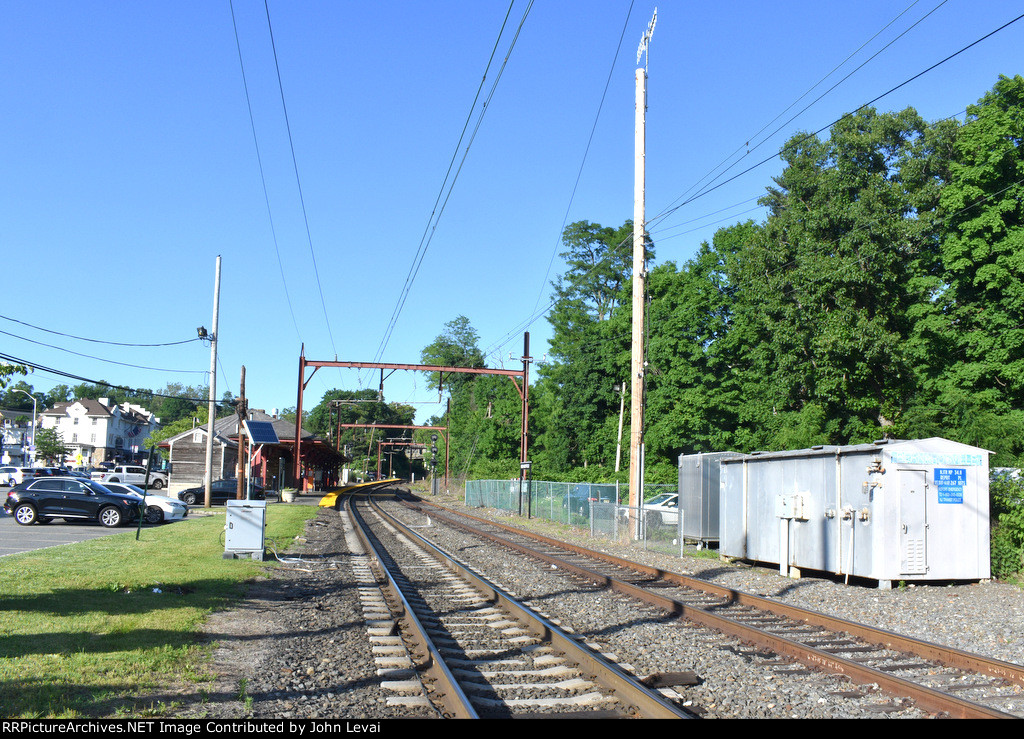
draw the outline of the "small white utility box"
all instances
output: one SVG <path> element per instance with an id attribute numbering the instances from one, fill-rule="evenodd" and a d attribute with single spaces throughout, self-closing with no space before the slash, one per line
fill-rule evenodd
<path id="1" fill-rule="evenodd" d="M 264 560 L 266 513 L 266 500 L 227 500 L 226 505 L 225 548 L 224 559 L 244 557 L 260 560 Z"/>

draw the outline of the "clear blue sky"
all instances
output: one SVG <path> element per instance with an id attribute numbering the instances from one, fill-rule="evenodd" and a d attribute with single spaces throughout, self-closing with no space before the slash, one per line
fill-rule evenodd
<path id="1" fill-rule="evenodd" d="M 539 360 L 547 349 L 549 284 L 561 270 L 559 236 L 564 224 L 581 219 L 617 227 L 633 215 L 634 76 L 637 47 L 656 4 L 617 0 L 555 1 L 443 0 L 360 3 L 339 0 L 269 1 L 273 46 L 263 1 L 234 0 L 238 49 L 229 0 L 66 1 L 0 0 L 0 158 L 0 243 L 4 278 L 0 352 L 78 376 L 137 388 L 206 384 L 210 350 L 200 342 L 164 348 L 115 347 L 48 333 L 25 324 L 78 337 L 142 344 L 184 341 L 211 324 L 215 259 L 222 256 L 219 390 L 237 393 L 243 364 L 251 405 L 268 409 L 295 406 L 300 345 L 308 358 L 414 363 L 447 322 L 462 313 L 477 330 L 491 366 L 519 366 L 524 329 Z M 754 202 L 780 168 L 775 152 L 796 131 L 814 131 L 913 77 L 1023 13 L 1024 3 L 992 0 L 660 3 L 648 60 L 647 211 L 659 261 L 685 262 L 718 227 L 761 215 Z M 883 111 L 913 106 L 928 120 L 960 115 L 1003 75 L 1021 74 L 1022 20 L 873 104 Z M 399 371 L 384 386 L 387 400 L 417 403 L 420 421 L 439 411 L 421 376 Z M 308 384 L 307 408 L 329 388 L 377 387 L 378 373 L 323 369 Z M 38 390 L 77 382 L 39 369 L 25 379 Z M 494 48 L 496 52 L 475 108 L 473 102 Z M 453 161 L 459 178 L 444 180 Z"/>

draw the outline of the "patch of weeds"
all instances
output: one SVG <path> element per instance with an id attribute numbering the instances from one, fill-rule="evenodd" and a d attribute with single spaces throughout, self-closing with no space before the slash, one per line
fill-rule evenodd
<path id="1" fill-rule="evenodd" d="M 253 697 L 247 694 L 247 679 L 242 677 L 239 681 L 239 688 L 237 698 L 243 703 L 246 713 L 251 713 L 253 701 Z"/>

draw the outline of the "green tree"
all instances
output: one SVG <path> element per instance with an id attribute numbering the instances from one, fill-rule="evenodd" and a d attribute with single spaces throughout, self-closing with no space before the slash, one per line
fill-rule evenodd
<path id="1" fill-rule="evenodd" d="M 614 467 L 619 398 L 614 385 L 627 381 L 629 372 L 633 224 L 629 220 L 616 230 L 581 220 L 566 227 L 562 240 L 564 250 L 560 253 L 567 270 L 553 283 L 555 300 L 548 317 L 553 330 L 548 364 L 539 370 L 538 391 L 545 400 L 546 424 L 537 436 L 534 447 L 546 466 L 558 471 L 594 465 Z M 648 237 L 645 242 L 647 260 L 654 259 L 654 246 Z"/>
<path id="2" fill-rule="evenodd" d="M 473 368 L 481 368 L 485 366 L 484 357 L 478 346 L 479 336 L 467 317 L 460 315 L 445 324 L 444 329 L 421 353 L 421 363 L 428 365 Z M 428 374 L 428 386 L 434 389 L 441 389 L 446 386 L 452 396 L 457 395 L 460 388 L 473 382 L 473 375 L 449 373 L 442 378 L 442 373 L 433 372 Z"/>
<path id="3" fill-rule="evenodd" d="M 1012 463 L 1024 450 L 1024 329 L 1024 155 L 1024 77 L 1001 77 L 992 90 L 969 110 L 955 142 L 955 155 L 950 166 L 950 180 L 941 193 L 941 207 L 949 226 L 941 245 L 944 287 L 938 296 L 930 325 L 933 373 L 932 401 L 942 412 L 945 424 L 956 429 L 960 439 L 996 449 L 1003 464 Z"/>
<path id="4" fill-rule="evenodd" d="M 4 362 L 0 362 L 0 392 L 4 391 L 10 381 L 10 378 L 19 374 L 23 375 L 28 372 L 28 368 L 23 365 Z"/>
<path id="5" fill-rule="evenodd" d="M 60 464 L 70 452 L 64 441 L 63 436 L 56 429 L 52 428 L 46 429 L 41 427 L 35 434 L 36 457 L 40 458 Z"/>
<path id="6" fill-rule="evenodd" d="M 72 399 L 70 388 L 66 385 L 58 384 L 45 394 L 45 407 L 50 408 L 61 402 L 66 402 Z"/>
<path id="7" fill-rule="evenodd" d="M 797 437 L 821 444 L 867 441 L 891 432 L 916 390 L 913 359 L 907 347 L 912 333 L 911 308 L 930 299 L 914 274 L 924 252 L 934 247 L 914 217 L 915 201 L 910 193 L 921 168 L 911 167 L 926 139 L 926 125 L 913 110 L 882 114 L 866 108 L 837 122 L 828 141 L 805 135 L 794 137 L 784 150 L 785 170 L 761 202 L 770 210 L 761 239 L 751 243 L 742 257 L 742 279 L 758 297 L 760 311 L 746 314 L 756 336 L 755 347 L 746 354 L 757 363 L 749 368 L 768 379 L 758 395 L 771 403 L 772 417 L 768 421 L 777 438 L 769 442 L 777 448 L 800 427 Z"/>
<path id="8" fill-rule="evenodd" d="M 398 403 L 385 403 L 376 390 L 366 389 L 355 391 L 333 389 L 326 391 L 321 400 L 307 415 L 303 423 L 303 429 L 329 440 L 336 448 L 352 457 L 356 469 L 375 468 L 380 442 L 387 439 L 412 439 L 411 430 L 361 428 L 355 429 L 340 429 L 340 425 L 352 424 L 413 425 L 416 410 L 410 406 Z M 406 476 L 409 468 L 406 454 L 396 455 L 394 470 L 397 475 Z"/>
<path id="9" fill-rule="evenodd" d="M 38 408 L 41 412 L 45 407 L 45 395 L 34 390 L 33 386 L 22 379 L 12 383 L 8 378 L 22 371 L 12 369 L 8 375 L 0 375 L 0 389 L 7 388 L 3 395 L 3 407 L 12 410 L 23 410 L 31 411 L 33 407 L 33 398 L 36 399 Z M 5 365 L 10 369 L 14 365 Z"/>

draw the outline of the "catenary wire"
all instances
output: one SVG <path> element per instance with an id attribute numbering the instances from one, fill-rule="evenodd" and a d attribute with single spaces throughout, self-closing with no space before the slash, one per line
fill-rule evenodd
<path id="1" fill-rule="evenodd" d="M 900 83 L 858 107 L 851 112 L 843 115 L 850 115 L 870 106 L 887 96 L 951 60 L 1024 18 L 1022 14 L 1004 24 L 996 29 Z M 794 144 L 789 144 L 778 152 L 760 161 L 730 178 L 710 187 L 706 188 L 694 196 L 675 206 L 667 209 L 650 220 L 650 224 L 662 219 L 686 205 L 754 170 L 773 160 Z M 804 135 L 795 143 L 798 144 L 829 129 L 843 119 L 841 117 L 815 131 Z"/>
<path id="2" fill-rule="evenodd" d="M 290 296 L 281 257 L 279 244 L 275 228 L 264 167 L 256 129 L 252 106 L 240 42 L 233 2 L 230 0 L 231 16 L 243 85 L 244 89 L 255 151 L 261 180 L 271 233 L 285 295 L 286 300 L 295 330 L 301 342 L 301 335 Z"/>
<path id="3" fill-rule="evenodd" d="M 386 332 L 376 357 L 382 357 L 403 307 L 411 289 L 412 283 L 417 275 L 441 216 L 453 191 L 455 183 L 464 164 L 487 109 L 501 79 L 502 75 L 528 16 L 533 5 L 533 0 L 530 0 L 511 42 L 499 71 L 487 97 L 482 106 L 474 129 L 440 209 L 430 228 L 430 236 L 418 254 L 418 258 L 414 262 L 413 272 L 401 297 L 393 318 Z"/>
<path id="4" fill-rule="evenodd" d="M 634 3 L 632 1 L 629 6 L 620 36 L 609 71 L 584 152 L 570 196 L 556 242 L 535 303 L 534 310 L 539 306 L 557 253 L 559 244 L 576 194 L 593 140 L 617 62 Z"/>
<path id="5" fill-rule="evenodd" d="M 318 270 L 315 253 L 301 182 L 287 108 L 278 58 L 267 0 L 264 1 L 268 28 L 283 112 L 301 209 L 314 270 L 314 274 L 318 289 L 326 325 L 335 357 L 338 355 L 327 309 L 322 285 Z"/>
<path id="6" fill-rule="evenodd" d="M 856 108 L 853 112 L 862 110 L 926 74 L 930 72 L 1024 18 L 1023 13 L 953 53 Z M 676 206 L 667 209 L 645 222 L 645 228 L 650 234 L 650 227 L 686 205 L 751 171 L 775 159 L 783 150 L 757 163 L 740 173 L 714 186 L 704 190 Z M 558 302 L 553 300 L 545 308 L 536 311 L 517 325 L 517 329 L 531 325 L 550 310 Z M 515 338 L 515 333 L 509 332 L 486 352 L 488 356 L 501 350 L 507 343 Z M 840 118 L 814 132 L 806 134 L 804 139 L 810 138 L 832 127 L 842 119 Z M 597 264 L 592 267 L 591 272 L 601 265 Z"/>

